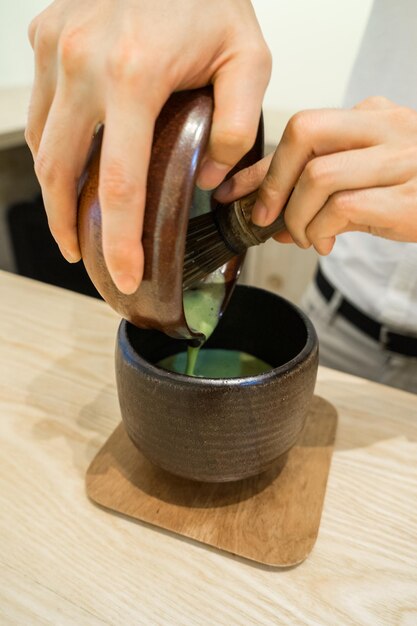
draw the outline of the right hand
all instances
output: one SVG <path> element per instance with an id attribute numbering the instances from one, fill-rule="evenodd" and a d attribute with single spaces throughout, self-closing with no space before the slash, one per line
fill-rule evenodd
<path id="1" fill-rule="evenodd" d="M 257 198 L 252 214 L 253 221 L 260 226 L 269 226 L 286 206 L 284 216 L 286 229 L 273 236 L 278 241 L 284 243 L 294 242 L 302 248 L 313 246 L 320 255 L 330 254 L 338 234 L 355 231 L 365 232 L 392 240 L 417 243 L 417 111 L 397 104 L 383 97 L 370 97 L 350 109 L 324 109 L 299 112 L 290 119 L 275 152 L 249 168 L 240 171 L 216 190 L 216 198 L 223 203 L 228 203 L 258 188 Z"/>
<path id="2" fill-rule="evenodd" d="M 264 92 L 270 76 L 271 59 L 249 0 L 137 0 L 118 2 L 111 0 L 56 0 L 34 20 L 29 27 L 29 37 L 35 53 L 35 78 L 27 125 L 26 138 L 33 155 L 51 231 L 66 259 L 75 263 L 80 257 L 76 223 L 77 183 L 84 167 L 94 131 L 98 123 L 103 122 L 105 127 L 101 158 L 99 192 L 103 226 L 103 250 L 108 269 L 117 287 L 124 293 L 133 293 L 140 283 L 144 263 L 141 239 L 148 165 L 155 119 L 173 91 L 200 87 L 213 82 L 215 106 L 209 146 L 199 177 L 199 186 L 213 189 L 254 143 Z"/>

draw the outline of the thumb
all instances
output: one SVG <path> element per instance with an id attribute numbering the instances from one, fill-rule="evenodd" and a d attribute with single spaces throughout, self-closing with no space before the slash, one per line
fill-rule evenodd
<path id="1" fill-rule="evenodd" d="M 269 169 L 273 154 L 271 153 L 253 165 L 240 171 L 234 176 L 221 184 L 216 191 L 214 195 L 215 199 L 222 203 L 229 203 L 236 199 L 244 196 L 259 188 L 263 181 Z"/>

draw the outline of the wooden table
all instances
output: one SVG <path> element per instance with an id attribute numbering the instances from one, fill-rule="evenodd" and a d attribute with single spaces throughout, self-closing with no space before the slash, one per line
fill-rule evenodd
<path id="1" fill-rule="evenodd" d="M 87 500 L 83 478 L 90 461 L 120 420 L 114 380 L 113 351 L 118 318 L 103 302 L 5 273 L 0 273 L 0 565 L 0 624 L 116 625 L 243 624 L 319 625 L 399 624 L 410 626 L 417 623 L 417 396 L 326 369 L 319 370 L 317 392 L 337 406 L 340 417 L 336 449 L 333 459 L 319 537 L 312 555 L 297 568 L 281 571 L 260 567 L 103 510 Z"/>

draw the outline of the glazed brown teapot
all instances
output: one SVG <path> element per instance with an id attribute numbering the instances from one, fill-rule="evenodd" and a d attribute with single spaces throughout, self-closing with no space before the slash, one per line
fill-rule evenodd
<path id="1" fill-rule="evenodd" d="M 156 122 L 148 174 L 147 189 L 142 241 L 145 260 L 143 279 L 137 291 L 131 295 L 122 294 L 114 284 L 106 267 L 102 249 L 101 213 L 98 195 L 100 156 L 102 131 L 95 138 L 92 153 L 87 165 L 79 198 L 78 231 L 83 261 L 93 283 L 106 302 L 124 318 L 140 328 L 150 328 L 160 330 L 173 337 L 199 341 L 202 336 L 191 329 L 186 322 L 183 307 L 183 264 L 188 221 L 199 167 L 208 143 L 214 103 L 212 87 L 174 93 L 163 108 Z M 226 284 L 226 290 L 221 309 L 225 308 L 237 279 L 243 259 L 243 255 L 230 260 L 223 268 Z M 255 144 L 236 166 L 229 176 L 259 160 L 263 155 L 263 126 L 261 118 Z"/>

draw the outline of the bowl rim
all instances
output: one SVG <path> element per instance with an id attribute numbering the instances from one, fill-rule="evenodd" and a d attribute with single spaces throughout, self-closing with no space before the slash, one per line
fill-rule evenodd
<path id="1" fill-rule="evenodd" d="M 224 388 L 225 387 L 261 386 L 291 373 L 299 366 L 306 361 L 311 353 L 318 348 L 318 339 L 316 331 L 312 322 L 305 312 L 292 302 L 273 292 L 262 288 L 244 285 L 237 285 L 234 289 L 263 292 L 279 300 L 294 311 L 301 319 L 306 327 L 307 335 L 304 346 L 293 358 L 283 364 L 257 375 L 244 377 L 222 378 L 194 377 L 164 369 L 151 363 L 141 356 L 134 348 L 128 336 L 128 330 L 133 324 L 125 319 L 121 320 L 117 334 L 117 351 L 123 354 L 124 358 L 151 378 L 158 380 L 168 380 L 171 384 L 188 385 L 205 389 L 216 387 Z"/>

